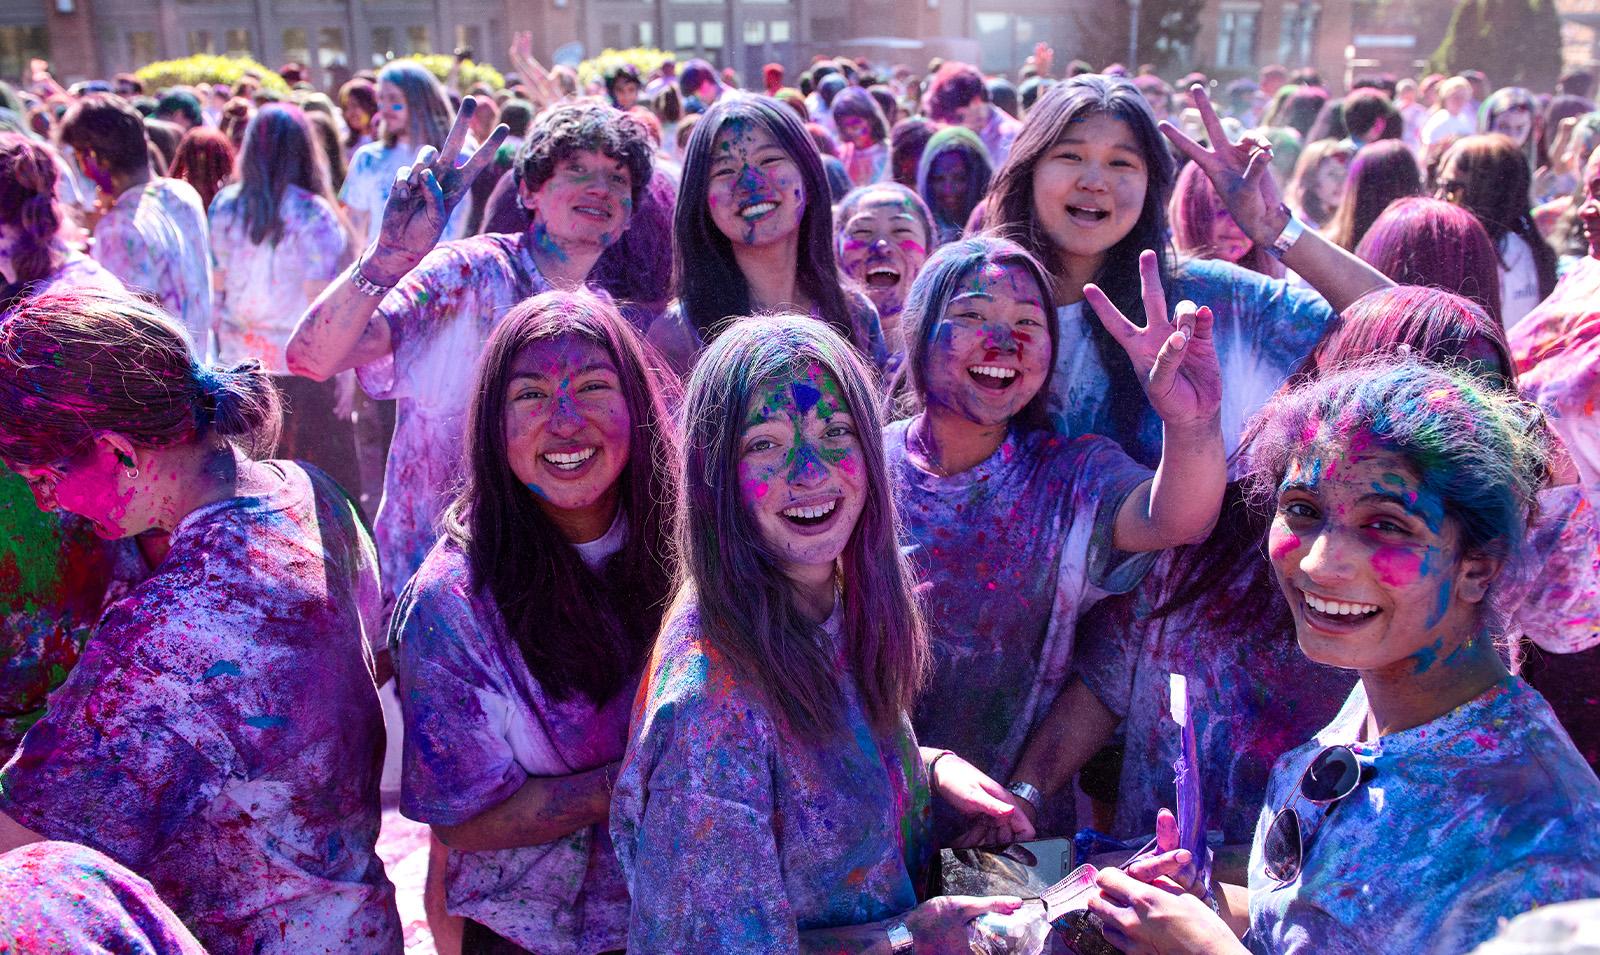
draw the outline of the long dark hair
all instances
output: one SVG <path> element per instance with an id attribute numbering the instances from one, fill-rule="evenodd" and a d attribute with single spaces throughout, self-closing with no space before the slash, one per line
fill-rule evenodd
<path id="1" fill-rule="evenodd" d="M 1058 251 L 1038 225 L 1033 196 L 1034 171 L 1074 121 L 1102 114 L 1122 121 L 1129 127 L 1144 159 L 1148 178 L 1143 208 L 1133 228 L 1107 252 L 1093 280 L 1119 309 L 1137 323 L 1143 315 L 1138 258 L 1144 249 L 1155 251 L 1163 288 L 1172 304 L 1172 261 L 1166 212 L 1175 177 L 1174 164 L 1150 107 L 1136 86 L 1126 79 L 1087 74 L 1050 87 L 1029 111 L 1007 160 L 994 176 L 984 225 L 1015 241 L 1059 276 L 1064 272 Z M 1149 402 L 1126 354 L 1096 319 L 1085 322 L 1115 399 L 1111 402 L 1115 434 L 1135 434 Z"/>
<path id="2" fill-rule="evenodd" d="M 1509 137 L 1495 132 L 1464 137 L 1450 148 L 1443 161 L 1443 167 L 1453 170 L 1455 182 L 1441 185 L 1451 187 L 1451 200 L 1474 214 L 1484 226 L 1504 260 L 1503 238 L 1508 234 L 1517 235 L 1529 246 L 1536 268 L 1541 299 L 1549 296 L 1556 283 L 1557 262 L 1555 253 L 1538 231 L 1531 214 L 1531 175 L 1524 154 Z"/>
<path id="3" fill-rule="evenodd" d="M 791 108 L 764 96 L 725 94 L 696 122 L 687 146 L 674 222 L 677 258 L 674 270 L 682 313 L 704 340 L 712 341 L 728 319 L 752 313 L 749 284 L 734 258 L 731 242 L 711 220 L 708 200 L 711 166 L 716 137 L 730 121 L 750 122 L 762 127 L 799 167 L 807 203 L 800 222 L 797 285 L 815 305 L 818 316 L 867 354 L 870 343 L 854 340 L 852 316 L 834 256 L 830 189 L 819 151 Z"/>
<path id="4" fill-rule="evenodd" d="M 334 209 L 338 208 L 330 191 L 327 164 L 306 114 L 296 105 L 270 102 L 261 108 L 249 122 L 239 160 L 239 209 L 245 230 L 252 244 L 276 244 L 282 236 L 285 225 L 280 212 L 286 190 L 291 184 L 322 198 Z"/>
<path id="5" fill-rule="evenodd" d="M 698 605 L 702 636 L 765 701 L 792 732 L 808 736 L 831 735 L 842 730 L 843 696 L 833 650 L 798 611 L 779 556 L 767 549 L 739 490 L 738 461 L 747 407 L 763 387 L 816 363 L 835 379 L 856 427 L 866 485 L 864 506 L 839 561 L 843 608 L 842 650 L 869 721 L 879 731 L 894 725 L 912 706 L 929 668 L 927 639 L 913 594 L 911 569 L 897 544 L 898 526 L 884 453 L 879 398 L 872 373 L 845 339 L 819 323 L 800 316 L 778 316 L 734 323 L 699 359 L 689 381 L 685 403 L 684 495 L 677 530 L 682 582 L 673 613 Z"/>
<path id="6" fill-rule="evenodd" d="M 1419 195 L 1422 189 L 1421 171 L 1411 150 L 1401 140 L 1385 139 L 1363 146 L 1350 162 L 1346 190 L 1339 206 L 1326 228 L 1328 239 L 1348 251 L 1354 251 L 1377 218 L 1396 200 Z"/>
<path id="7" fill-rule="evenodd" d="M 649 362 L 639 336 L 606 299 L 582 290 L 544 293 L 516 305 L 492 335 L 479 362 L 468 420 L 463 488 L 444 514 L 443 531 L 467 556 L 474 587 L 491 597 L 533 677 L 553 698 L 566 699 L 578 693 L 599 704 L 615 695 L 640 665 L 659 624 L 670 583 L 669 522 L 674 511 L 678 452 L 668 405 L 676 386 Z M 628 461 L 621 476 L 620 505 L 628 523 L 625 544 L 598 572 L 591 571 L 509 466 L 505 426 L 506 391 L 517 355 L 532 343 L 568 337 L 580 338 L 604 349 L 616 365 L 631 424 Z"/>

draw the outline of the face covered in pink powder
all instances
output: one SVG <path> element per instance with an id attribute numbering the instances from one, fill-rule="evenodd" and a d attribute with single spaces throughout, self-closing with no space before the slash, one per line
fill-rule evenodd
<path id="1" fill-rule="evenodd" d="M 1499 563 L 1490 558 L 1462 553 L 1458 527 L 1406 458 L 1360 437 L 1319 443 L 1291 463 L 1281 485 L 1268 541 L 1270 558 L 1296 624 L 1299 643 L 1308 658 L 1324 664 L 1363 671 L 1400 667 L 1421 675 L 1475 635 L 1480 605 Z"/>

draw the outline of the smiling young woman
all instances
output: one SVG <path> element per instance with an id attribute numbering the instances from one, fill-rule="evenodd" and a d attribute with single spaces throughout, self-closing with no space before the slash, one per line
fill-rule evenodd
<path id="1" fill-rule="evenodd" d="M 1032 108 L 1005 165 L 997 172 L 984 223 L 1020 243 L 1046 266 L 1052 280 L 1061 334 L 1049 402 L 1053 425 L 1063 435 L 1100 434 L 1114 439 L 1138 461 L 1152 466 L 1161 452 L 1161 424 L 1116 342 L 1083 306 L 1085 285 L 1097 283 L 1124 314 L 1141 314 L 1140 254 L 1155 254 L 1160 287 L 1169 306 L 1186 299 L 1207 304 L 1215 314 L 1215 347 L 1229 380 L 1222 407 L 1224 440 L 1231 451 L 1251 414 L 1270 396 L 1339 308 L 1388 281 L 1373 269 L 1288 216 L 1269 172 L 1271 147 L 1253 138 L 1231 145 L 1203 90 L 1190 93 L 1211 137 L 1209 147 L 1198 144 L 1169 123 L 1158 126 L 1143 95 L 1128 80 L 1082 75 L 1051 88 Z M 1170 262 L 1166 209 L 1173 184 L 1174 168 L 1163 134 L 1206 173 L 1240 229 L 1257 247 L 1281 247 L 1280 259 L 1310 284 L 1315 292 L 1210 259 Z"/>
<path id="2" fill-rule="evenodd" d="M 659 624 L 668 589 L 668 531 L 678 452 L 666 401 L 676 385 L 651 370 L 638 336 L 611 304 L 587 292 L 549 292 L 522 303 L 507 316 L 486 347 L 469 416 L 466 485 L 444 516 L 445 534 L 402 594 L 393 629 L 405 735 L 402 811 L 429 825 L 453 851 L 446 884 L 450 913 L 467 918 L 466 943 L 578 955 L 621 948 L 626 939 L 628 896 L 607 831 L 610 785 L 626 742 L 629 712 L 650 639 Z M 572 887 L 561 908 L 547 902 Z"/>
<path id="3" fill-rule="evenodd" d="M 649 341 L 679 373 L 688 373 L 700 351 L 735 317 L 779 312 L 808 314 L 828 324 L 880 368 L 888 358 L 877 313 L 868 297 L 842 283 L 835 259 L 829 186 L 816 145 L 791 109 L 765 96 L 725 95 L 696 122 L 685 156 L 682 182 L 674 221 L 678 299 L 649 329 Z"/>
<path id="4" fill-rule="evenodd" d="M 955 755 L 919 747 L 907 715 L 925 674 L 927 647 L 907 562 L 900 551 L 873 376 L 851 346 L 822 323 L 795 315 L 736 322 L 707 350 L 689 382 L 678 550 L 683 561 L 678 592 L 655 645 L 612 804 L 612 833 L 632 895 L 630 953 L 705 951 L 736 953 L 886 951 L 889 942 L 928 951 L 964 951 L 968 920 L 985 911 L 1013 912 L 1019 899 L 927 898 L 933 847 L 928 835 L 933 795 L 1009 842 L 1034 832 L 1007 792 Z"/>
<path id="5" fill-rule="evenodd" d="M 838 253 L 841 271 L 860 286 L 877 309 L 890 359 L 885 371 L 890 374 L 903 358 L 906 346 L 900 319 L 912 284 L 926 261 L 933 232 L 932 214 L 914 191 L 898 183 L 886 182 L 854 189 L 841 200 L 836 213 Z"/>
<path id="6" fill-rule="evenodd" d="M 1355 671 L 1360 679 L 1338 716 L 1312 740 L 1282 756 L 1272 773 L 1250 858 L 1248 897 L 1236 887 L 1217 887 L 1232 930 L 1195 896 L 1212 896 L 1212 886 L 1196 883 L 1188 853 L 1175 847 L 1145 864 L 1100 873 L 1101 897 L 1090 904 L 1116 943 L 1168 952 L 1244 952 L 1234 937 L 1248 925 L 1253 952 L 1462 952 L 1490 937 L 1499 922 L 1536 906 L 1600 894 L 1600 785 L 1539 693 L 1508 672 L 1497 650 L 1495 601 L 1504 569 L 1523 548 L 1534 494 L 1547 478 L 1548 438 L 1536 408 L 1458 372 L 1387 358 L 1346 367 L 1275 400 L 1251 446 L 1251 482 L 1274 509 L 1266 546 L 1302 650 L 1314 662 Z M 1192 894 L 1177 892 L 1159 877 L 1173 877 Z M 1323 786 L 1340 766 L 1341 786 Z"/>

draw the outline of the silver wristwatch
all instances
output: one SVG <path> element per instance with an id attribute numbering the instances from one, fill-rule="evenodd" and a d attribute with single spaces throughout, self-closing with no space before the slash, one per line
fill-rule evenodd
<path id="1" fill-rule="evenodd" d="M 1280 260 L 1306 231 L 1306 227 L 1286 206 L 1281 206 L 1281 210 L 1288 216 L 1286 224 L 1267 250 L 1274 257 Z"/>
<path id="2" fill-rule="evenodd" d="M 373 282 L 363 274 L 362 269 L 365 262 L 365 256 L 361 256 L 351 270 L 351 281 L 362 294 L 367 296 L 382 299 L 394 286 L 392 285 L 383 285 Z"/>
<path id="3" fill-rule="evenodd" d="M 1007 786 L 1008 791 L 1027 802 L 1031 805 L 1036 816 L 1042 808 L 1042 795 L 1038 789 L 1030 783 L 1023 781 L 1016 781 Z"/>
<path id="4" fill-rule="evenodd" d="M 914 940 L 911 932 L 903 920 L 898 920 L 888 925 L 887 934 L 890 945 L 890 950 L 893 955 L 900 955 L 913 952 L 914 948 Z"/>

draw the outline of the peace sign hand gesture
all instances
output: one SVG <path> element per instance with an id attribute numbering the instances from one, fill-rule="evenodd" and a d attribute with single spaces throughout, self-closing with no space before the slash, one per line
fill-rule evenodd
<path id="1" fill-rule="evenodd" d="M 1173 124 L 1164 120 L 1160 124 L 1161 132 L 1208 176 L 1237 224 L 1258 246 L 1265 247 L 1274 241 L 1286 223 L 1281 213 L 1282 201 L 1276 182 L 1270 172 L 1272 149 L 1270 143 L 1255 135 L 1247 135 L 1237 145 L 1230 142 L 1203 86 L 1196 83 L 1190 90 L 1191 103 L 1199 113 L 1210 140 L 1210 147 L 1202 146 Z"/>
<path id="2" fill-rule="evenodd" d="M 442 147 L 423 146 L 414 163 L 399 170 L 383 210 L 379 237 L 364 269 L 371 281 L 392 284 L 422 260 L 441 239 L 452 211 L 469 192 L 474 179 L 493 162 L 496 151 L 510 130 L 504 124 L 498 125 L 485 142 L 465 162 L 459 159 L 477 103 L 472 96 L 465 97 Z"/>
<path id="3" fill-rule="evenodd" d="M 1213 316 L 1210 308 L 1187 301 L 1179 303 L 1173 320 L 1169 320 L 1155 253 L 1147 250 L 1140 255 L 1141 288 L 1146 324 L 1142 329 L 1128 320 L 1097 285 L 1084 286 L 1085 298 L 1101 322 L 1128 355 L 1144 387 L 1148 400 L 1166 425 L 1175 427 L 1218 426 L 1222 394 L 1221 372 L 1213 338 Z"/>

